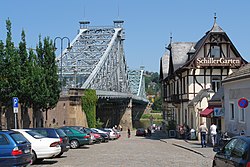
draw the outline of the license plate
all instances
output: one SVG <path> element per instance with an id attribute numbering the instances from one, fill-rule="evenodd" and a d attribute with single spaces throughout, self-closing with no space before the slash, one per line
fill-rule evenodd
<path id="1" fill-rule="evenodd" d="M 70 148 L 70 146 L 66 146 L 66 148 Z"/>

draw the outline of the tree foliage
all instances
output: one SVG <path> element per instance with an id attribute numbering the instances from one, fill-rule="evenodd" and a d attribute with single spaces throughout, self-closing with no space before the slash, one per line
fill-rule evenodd
<path id="1" fill-rule="evenodd" d="M 9 18 L 6 22 L 6 26 L 7 32 L 6 42 L 0 41 L 0 91 L 1 89 L 0 98 L 0 106 L 11 107 L 12 105 L 12 97 L 18 97 L 22 107 L 20 108 L 27 110 L 28 107 L 32 107 L 39 111 L 47 110 L 53 108 L 57 103 L 59 98 L 60 92 L 60 87 L 58 79 L 56 62 L 55 61 L 55 57 L 54 46 L 51 40 L 47 37 L 42 40 L 40 35 L 39 42 L 36 48 L 35 52 L 31 49 L 27 50 L 25 35 L 24 29 L 22 30 L 21 37 L 18 47 L 15 47 L 12 41 L 11 24 Z"/>
<path id="2" fill-rule="evenodd" d="M 87 89 L 84 92 L 84 96 L 82 96 L 82 108 L 83 110 L 86 114 L 88 125 L 90 127 L 96 127 L 96 106 L 98 98 L 97 97 L 96 92 L 95 90 Z M 99 122 L 98 123 L 99 125 Z"/>
<path id="3" fill-rule="evenodd" d="M 154 95 L 154 99 L 152 107 L 153 111 L 154 110 L 162 111 L 162 99 L 160 95 L 161 95 L 160 91 L 159 74 L 156 72 L 146 72 L 145 83 L 146 91 L 147 95 Z"/>
<path id="4" fill-rule="evenodd" d="M 12 97 L 13 97 L 17 96 L 20 92 L 20 84 L 19 86 L 20 78 L 20 59 L 17 50 L 14 46 L 14 44 L 12 41 L 11 24 L 10 20 L 7 20 L 6 23 L 7 34 L 6 41 L 5 47 L 2 41 L 0 45 L 1 50 L 0 61 L 1 61 L 0 68 L 1 73 L 0 71 L 1 81 L 0 79 L 1 93 L 0 98 L 2 103 L 6 106 L 11 106 L 12 100 L 11 102 Z"/>

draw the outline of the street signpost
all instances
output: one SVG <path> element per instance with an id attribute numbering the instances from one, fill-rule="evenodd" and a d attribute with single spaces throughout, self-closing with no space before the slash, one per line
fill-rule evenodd
<path id="1" fill-rule="evenodd" d="M 15 117 L 15 129 L 17 129 L 17 120 L 18 106 L 18 98 L 17 97 L 13 97 L 13 110 Z"/>
<path id="2" fill-rule="evenodd" d="M 238 101 L 238 106 L 241 108 L 246 108 L 248 105 L 248 99 L 246 98 L 240 98 Z"/>

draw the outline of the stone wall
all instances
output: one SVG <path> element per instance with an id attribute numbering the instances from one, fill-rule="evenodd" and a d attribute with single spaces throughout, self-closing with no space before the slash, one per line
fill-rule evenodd
<path id="1" fill-rule="evenodd" d="M 42 127 L 59 127 L 68 125 L 69 126 L 77 125 L 81 126 L 88 127 L 86 116 L 85 112 L 82 111 L 81 100 L 81 96 L 85 95 L 84 94 L 84 90 L 80 90 L 74 89 L 69 91 L 69 95 L 61 96 L 55 108 L 52 109 L 47 111 L 41 112 L 42 111 L 34 112 L 31 108 L 26 110 L 24 108 L 21 113 L 21 106 L 19 105 L 17 117 L 17 128 L 21 128 Z M 0 129 L 11 129 L 15 128 L 15 116 L 12 108 L 1 108 L 0 113 Z"/>

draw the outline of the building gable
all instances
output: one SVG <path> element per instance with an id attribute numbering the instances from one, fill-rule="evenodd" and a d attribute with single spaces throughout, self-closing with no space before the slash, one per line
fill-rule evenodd
<path id="1" fill-rule="evenodd" d="M 227 67 L 234 68 L 239 68 L 242 64 L 246 64 L 247 62 L 248 61 L 244 60 L 235 47 L 225 32 L 218 26 L 216 22 L 215 22 L 211 30 L 206 33 L 197 43 L 194 48 L 195 50 L 192 55 L 189 56 L 189 60 L 182 66 L 184 67 L 195 68 L 200 67 L 198 68 L 213 66 Z"/>

